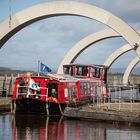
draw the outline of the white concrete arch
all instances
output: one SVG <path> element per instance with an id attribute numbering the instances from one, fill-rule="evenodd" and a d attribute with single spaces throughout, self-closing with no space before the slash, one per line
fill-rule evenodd
<path id="1" fill-rule="evenodd" d="M 80 53 L 81 53 L 87 48 L 91 45 L 99 41 L 109 38 L 116 37 L 120 37 L 120 35 L 118 33 L 111 29 L 106 29 L 99 31 L 95 33 L 93 33 L 86 37 L 81 40 L 72 47 L 65 56 L 62 61 L 60 65 L 59 66 L 57 73 L 62 73 L 62 69 L 64 64 L 66 64 L 73 63 Z"/>
<path id="2" fill-rule="evenodd" d="M 127 45 L 125 45 L 119 48 L 115 51 L 105 60 L 104 65 L 110 67 L 115 60 L 120 56 L 129 51 L 133 49 L 132 48 L 128 43 Z"/>
<path id="3" fill-rule="evenodd" d="M 129 64 L 124 73 L 123 80 L 123 84 L 126 84 L 127 86 L 128 82 L 129 76 L 134 67 L 137 65 L 140 60 L 138 56 L 134 58 Z"/>
<path id="4" fill-rule="evenodd" d="M 108 66 L 109 68 L 115 60 L 120 56 L 129 51 L 132 50 L 132 47 L 128 44 L 125 45 L 119 48 L 115 51 L 105 60 L 104 65 Z M 138 33 L 140 33 L 139 31 Z"/>
<path id="5" fill-rule="evenodd" d="M 83 51 L 92 44 L 101 40 L 114 37 L 120 37 L 120 35 L 116 32 L 111 29 L 104 29 L 106 30 L 102 30 L 98 32 L 92 34 L 86 37 L 80 41 L 75 45 L 74 46 L 66 55 L 62 62 L 61 63 L 58 70 L 58 73 L 62 73 L 62 68 L 63 64 L 66 64 L 73 63 L 75 59 L 76 59 L 80 52 L 81 53 Z M 132 47 L 128 44 L 125 45 L 119 48 L 110 55 L 104 63 L 104 65 L 108 66 L 109 68 L 115 60 L 120 56 L 129 51 L 132 50 Z M 128 70 L 132 68 L 129 68 L 129 65 L 125 73 L 128 73 L 124 75 L 127 75 L 125 76 L 124 76 L 124 80 L 122 81 L 128 81 L 127 78 L 128 80 L 129 74 L 130 74 Z M 136 64 L 132 65 L 135 66 L 135 65 Z"/>
<path id="6" fill-rule="evenodd" d="M 86 17 L 92 19 L 94 19 L 108 26 L 117 32 L 130 44 L 132 48 L 134 48 L 136 43 L 139 45 L 140 43 L 140 37 L 135 30 L 130 27 L 129 25 L 119 18 L 108 12 L 95 6 L 83 3 L 77 2 L 70 2 L 60 1 L 58 2 L 52 2 L 40 4 L 37 5 L 24 10 L 12 16 L 12 24 L 10 29 L 9 24 L 9 23 L 8 19 L 4 21 L 4 22 L 0 24 L 0 47 L 2 47 L 5 42 L 17 32 L 23 28 L 37 21 L 47 18 L 55 16 L 66 15 L 73 15 Z M 138 49 L 136 51 L 139 57 L 140 57 L 140 48 L 139 46 Z"/>

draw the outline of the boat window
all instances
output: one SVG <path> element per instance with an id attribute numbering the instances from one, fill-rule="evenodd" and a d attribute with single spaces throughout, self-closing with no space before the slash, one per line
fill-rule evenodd
<path id="1" fill-rule="evenodd" d="M 72 87 L 72 96 L 73 98 L 77 98 L 77 92 L 75 87 Z"/>
<path id="2" fill-rule="evenodd" d="M 77 75 L 81 76 L 82 74 L 82 67 L 78 66 L 76 68 L 76 75 Z"/>
<path id="3" fill-rule="evenodd" d="M 76 75 L 81 76 L 88 76 L 88 67 L 86 66 L 77 66 L 76 69 Z"/>
<path id="4" fill-rule="evenodd" d="M 68 97 L 73 98 L 77 98 L 77 89 L 74 85 L 74 87 L 69 87 L 68 90 Z"/>
<path id="5" fill-rule="evenodd" d="M 90 75 L 91 77 L 95 77 L 96 75 L 95 76 L 96 73 L 95 68 L 91 67 L 90 71 Z"/>
<path id="6" fill-rule="evenodd" d="M 73 74 L 73 67 L 71 66 L 64 66 L 64 74 L 68 74 L 72 76 Z"/>
<path id="7" fill-rule="evenodd" d="M 64 66 L 64 74 L 69 74 L 70 68 L 69 66 Z"/>
<path id="8" fill-rule="evenodd" d="M 87 83 L 84 83 L 84 91 L 83 89 L 85 95 L 87 92 Z"/>
<path id="9" fill-rule="evenodd" d="M 98 68 L 96 68 L 96 77 L 99 78 L 100 78 L 100 69 Z"/>
<path id="10" fill-rule="evenodd" d="M 82 75 L 84 76 L 88 76 L 88 67 L 86 66 L 83 67 Z"/>
<path id="11" fill-rule="evenodd" d="M 73 67 L 71 67 L 70 71 L 70 75 L 73 76 Z"/>
<path id="12" fill-rule="evenodd" d="M 88 86 L 87 88 L 87 83 L 80 83 L 80 86 L 81 94 L 87 94 L 87 90 Z"/>

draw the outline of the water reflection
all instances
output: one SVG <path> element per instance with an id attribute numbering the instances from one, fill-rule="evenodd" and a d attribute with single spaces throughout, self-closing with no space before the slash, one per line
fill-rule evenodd
<path id="1" fill-rule="evenodd" d="M 46 140 L 47 138 L 47 128 L 48 126 L 46 117 L 36 116 L 15 116 L 13 119 L 12 125 L 13 129 L 13 140 L 32 140 L 30 139 L 35 140 Z"/>
<path id="2" fill-rule="evenodd" d="M 30 139 L 37 140 L 56 140 L 60 139 L 63 140 L 64 138 L 64 125 L 62 120 L 63 118 L 57 117 L 49 118 L 45 116 L 15 116 L 13 120 L 13 139 L 16 140 L 32 140 Z"/>
<path id="3" fill-rule="evenodd" d="M 48 118 L 44 116 L 22 116 L 4 115 L 0 115 L 0 138 L 3 140 L 139 140 L 140 136 L 140 128 L 138 127 L 118 126 L 111 124 L 95 122 L 86 121 L 72 120 L 68 120 L 61 118 Z"/>

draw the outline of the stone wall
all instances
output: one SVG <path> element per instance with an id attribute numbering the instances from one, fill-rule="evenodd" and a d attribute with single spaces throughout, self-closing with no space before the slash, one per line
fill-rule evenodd
<path id="1" fill-rule="evenodd" d="M 14 83 L 16 77 L 11 74 L 12 75 L 8 76 L 6 74 L 2 76 L 0 76 L 0 96 L 2 96 L 2 93 L 5 92 L 7 93 L 5 94 L 9 95 L 7 96 L 12 95 L 13 91 L 13 87 Z"/>
<path id="2" fill-rule="evenodd" d="M 121 74 L 109 74 L 108 77 L 108 84 L 117 85 L 122 85 L 123 79 L 123 75 Z M 140 75 L 131 75 L 129 78 L 129 84 L 136 85 L 140 84 Z"/>

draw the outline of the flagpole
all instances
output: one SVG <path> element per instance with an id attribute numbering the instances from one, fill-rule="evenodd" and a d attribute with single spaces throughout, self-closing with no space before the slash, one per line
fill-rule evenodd
<path id="1" fill-rule="evenodd" d="M 38 76 L 40 76 L 40 72 L 39 74 L 40 68 L 40 61 L 38 59 Z"/>

